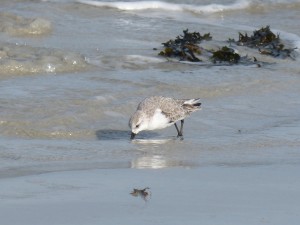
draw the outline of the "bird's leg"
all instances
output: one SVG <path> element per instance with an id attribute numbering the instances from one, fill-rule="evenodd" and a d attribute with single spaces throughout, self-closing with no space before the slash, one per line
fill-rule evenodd
<path id="1" fill-rule="evenodd" d="M 178 137 L 182 137 L 183 136 L 182 131 L 183 133 L 183 128 L 184 120 L 181 120 L 181 126 L 179 131 L 177 124 L 175 122 L 174 124 L 178 134 Z"/>
<path id="2" fill-rule="evenodd" d="M 180 131 L 178 135 L 179 136 L 183 136 L 183 128 L 184 120 L 181 120 L 181 124 Z"/>
<path id="3" fill-rule="evenodd" d="M 178 128 L 176 123 L 174 123 L 176 129 L 178 134 L 178 136 L 180 136 L 180 132 Z"/>

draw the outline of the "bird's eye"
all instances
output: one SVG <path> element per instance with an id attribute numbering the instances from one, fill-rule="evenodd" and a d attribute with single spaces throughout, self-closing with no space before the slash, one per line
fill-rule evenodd
<path id="1" fill-rule="evenodd" d="M 137 128 L 141 125 L 139 124 L 137 124 L 136 127 Z"/>

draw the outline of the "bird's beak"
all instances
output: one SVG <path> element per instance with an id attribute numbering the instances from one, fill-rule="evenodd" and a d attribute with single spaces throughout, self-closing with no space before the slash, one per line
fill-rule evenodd
<path id="1" fill-rule="evenodd" d="M 130 137 L 131 140 L 134 139 L 134 138 L 136 134 L 132 132 L 131 133 L 131 139 Z"/>

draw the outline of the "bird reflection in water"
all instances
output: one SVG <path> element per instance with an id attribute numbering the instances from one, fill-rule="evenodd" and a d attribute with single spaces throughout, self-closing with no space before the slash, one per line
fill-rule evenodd
<path id="1" fill-rule="evenodd" d="M 147 187 L 143 189 L 138 189 L 134 188 L 132 192 L 130 194 L 135 197 L 139 197 L 138 196 L 142 198 L 144 201 L 148 201 L 149 200 L 151 196 L 151 192 L 148 190 L 151 188 Z"/>

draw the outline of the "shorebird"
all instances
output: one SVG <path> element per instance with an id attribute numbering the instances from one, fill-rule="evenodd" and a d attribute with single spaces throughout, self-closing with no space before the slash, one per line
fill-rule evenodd
<path id="1" fill-rule="evenodd" d="M 141 102 L 139 104 L 136 111 L 132 116 L 129 121 L 129 126 L 131 129 L 131 140 L 141 131 L 146 130 L 151 130 L 162 129 L 170 126 L 174 124 L 178 134 L 178 138 L 183 136 L 183 129 L 184 119 L 188 116 L 193 112 L 197 110 L 201 109 L 201 104 L 199 98 L 193 99 L 176 99 L 168 97 L 158 96 L 153 96 L 145 99 Z M 181 123 L 180 130 L 176 123 L 178 121 L 182 122 Z"/>

